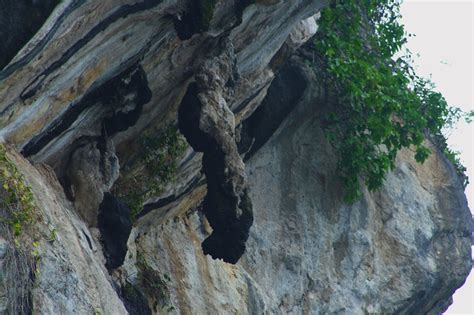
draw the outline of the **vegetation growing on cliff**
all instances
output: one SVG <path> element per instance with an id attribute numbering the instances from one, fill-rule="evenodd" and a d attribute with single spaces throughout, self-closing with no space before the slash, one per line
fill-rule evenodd
<path id="1" fill-rule="evenodd" d="M 30 313 L 31 302 L 30 299 L 30 292 L 34 285 L 33 281 L 39 275 L 39 262 L 40 258 L 38 250 L 38 242 L 32 241 L 30 237 L 23 233 L 26 228 L 31 227 L 35 219 L 35 213 L 36 207 L 32 191 L 13 161 L 8 157 L 6 147 L 0 143 L 0 202 L 1 206 L 0 211 L 0 236 L 7 239 L 8 243 L 14 246 L 4 245 L 3 262 L 0 266 L 0 276 L 3 280 L 0 284 L 7 286 L 0 291 L 6 293 L 6 301 L 7 313 L 12 314 L 23 314 Z"/>
<path id="2" fill-rule="evenodd" d="M 424 162 L 431 151 L 422 143 L 426 134 L 441 135 L 441 129 L 447 122 L 452 112 L 442 95 L 435 91 L 432 83 L 416 75 L 413 68 L 410 52 L 397 58 L 408 36 L 400 23 L 399 0 L 333 0 L 329 6 L 323 10 L 319 22 L 319 29 L 315 42 L 315 50 L 321 61 L 327 85 L 334 87 L 338 105 L 324 119 L 327 135 L 339 155 L 338 170 L 346 188 L 345 201 L 352 202 L 361 197 L 360 178 L 371 191 L 380 187 L 383 182 L 386 172 L 393 168 L 397 152 L 404 147 L 414 148 L 417 162 Z M 456 166 L 460 160 L 452 159 Z"/>
<path id="3" fill-rule="evenodd" d="M 35 207 L 35 203 L 31 189 L 26 183 L 22 175 L 12 161 L 7 156 L 5 145 L 0 145 L 0 165 L 2 192 L 1 193 L 1 200 L 2 208 L 7 210 L 6 216 L 1 218 L 1 222 L 9 224 L 15 236 L 19 236 L 26 225 L 31 224 L 33 220 L 33 215 Z"/>
<path id="4" fill-rule="evenodd" d="M 170 127 L 158 135 L 153 135 L 145 133 L 139 140 L 139 144 L 143 151 L 139 163 L 140 167 L 132 171 L 119 179 L 115 193 L 124 200 L 131 209 L 132 219 L 134 219 L 142 209 L 145 201 L 152 196 L 156 196 L 160 194 L 164 188 L 170 181 L 174 180 L 178 164 L 179 158 L 183 155 L 186 148 L 186 141 L 175 127 Z"/>

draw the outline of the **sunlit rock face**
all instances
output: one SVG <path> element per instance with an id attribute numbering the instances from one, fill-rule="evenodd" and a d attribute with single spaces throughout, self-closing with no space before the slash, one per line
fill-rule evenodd
<path id="1" fill-rule="evenodd" d="M 454 290 L 462 284 L 470 269 L 469 259 L 470 215 L 460 181 L 446 158 L 427 140 L 427 144 L 433 153 L 423 165 L 415 162 L 412 151 L 402 149 L 397 158 L 396 169 L 387 175 L 384 186 L 376 193 L 365 192 L 361 200 L 350 206 L 342 202 L 342 186 L 335 173 L 336 158 L 322 131 L 319 121 L 325 98 L 316 94 L 319 90 L 313 72 L 298 59 L 281 71 L 274 83 L 298 80 L 302 75 L 309 80 L 307 89 L 296 102 L 292 102 L 291 111 L 268 142 L 249 159 L 247 166 L 251 196 L 255 211 L 255 222 L 248 246 L 252 250 L 244 257 L 242 265 L 268 295 L 270 312 L 297 313 L 306 311 L 317 314 L 343 313 L 358 314 L 372 313 L 395 314 L 439 314 L 449 303 Z M 282 93 L 270 87 L 267 99 L 271 99 L 271 92 Z M 270 108 L 274 104 L 265 102 L 261 105 Z"/>
<path id="2" fill-rule="evenodd" d="M 0 136 L 7 144 L 9 155 L 32 188 L 39 212 L 33 228 L 24 234 L 37 242 L 37 266 L 25 264 L 32 286 L 21 286 L 7 277 L 0 277 L 0 312 L 7 312 L 12 304 L 6 288 L 24 288 L 25 312 L 37 314 L 316 314 L 365 314 L 369 313 L 438 314 L 448 305 L 453 291 L 463 283 L 470 266 L 470 217 L 462 187 L 452 167 L 427 138 L 433 154 L 422 166 L 415 162 L 409 149 L 399 153 L 396 170 L 387 175 L 384 187 L 376 193 L 364 192 L 364 198 L 351 206 L 342 202 L 343 188 L 335 172 L 336 157 L 319 123 L 320 113 L 331 106 L 316 70 L 310 68 L 312 54 L 300 47 L 316 33 L 318 13 L 326 1 L 306 0 L 243 1 L 125 0 L 118 1 L 64 0 L 42 19 L 28 44 L 12 49 L 12 55 L 0 72 Z M 162 148 L 149 145 L 156 139 L 166 144 L 165 129 L 181 130 L 188 147 L 172 164 Z M 8 253 L 15 245 L 7 224 L 0 223 L 0 269 L 9 268 Z M 132 199 L 117 192 L 130 191 L 152 186 L 136 213 L 131 214 Z M 158 186 L 162 177 L 170 179 Z"/>
<path id="3" fill-rule="evenodd" d="M 470 217 L 460 180 L 446 158 L 427 140 L 427 144 L 433 153 L 423 165 L 416 163 L 410 150 L 399 152 L 396 169 L 387 176 L 384 186 L 376 193 L 364 192 L 363 199 L 350 206 L 342 201 L 343 188 L 335 173 L 336 159 L 331 147 L 325 138 L 319 120 L 321 112 L 327 104 L 314 72 L 299 57 L 294 59 L 278 73 L 258 111 L 243 125 L 242 132 L 257 149 L 247 148 L 245 156 L 249 189 L 255 217 L 245 255 L 235 267 L 202 255 L 198 244 L 209 234 L 209 226 L 200 213 L 194 209 L 163 224 L 155 233 L 139 234 L 130 248 L 140 247 L 156 269 L 172 276 L 171 301 L 184 312 L 197 308 L 203 312 L 214 312 L 224 309 L 229 313 L 258 314 L 336 314 L 394 313 L 399 314 L 440 313 L 450 304 L 453 291 L 462 284 L 470 269 Z M 171 205 L 176 209 L 184 207 L 205 194 L 198 190 Z M 143 227 L 161 222 L 158 217 L 150 215 Z M 291 87 L 294 82 L 301 83 L 290 91 L 285 91 L 284 86 Z M 267 122 L 267 114 L 274 118 Z"/>

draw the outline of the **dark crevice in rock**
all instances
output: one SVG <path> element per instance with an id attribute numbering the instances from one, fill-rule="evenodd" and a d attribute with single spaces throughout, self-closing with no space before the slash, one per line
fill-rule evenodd
<path id="1" fill-rule="evenodd" d="M 203 183 L 199 177 L 193 180 L 186 188 L 186 189 L 177 195 L 171 195 L 151 203 L 145 204 L 142 211 L 137 215 L 137 219 L 144 216 L 153 210 L 161 208 L 169 204 L 178 200 L 187 195 L 197 187 L 201 185 Z"/>
<path id="2" fill-rule="evenodd" d="M 214 14 L 214 8 L 218 1 L 216 0 L 189 0 L 184 11 L 178 14 L 173 16 L 173 21 L 176 32 L 178 36 L 181 40 L 188 40 L 195 34 L 203 33 L 209 30 L 211 21 Z M 237 0 L 234 5 L 235 17 L 232 18 L 230 24 L 229 22 L 230 27 L 226 27 L 222 29 L 224 36 L 227 36 L 231 30 L 241 24 L 244 10 L 251 4 L 255 3 L 255 0 Z"/>
<path id="3" fill-rule="evenodd" d="M 58 118 L 42 133 L 36 136 L 25 145 L 21 153 L 27 157 L 35 154 L 42 150 L 47 144 L 67 130 L 85 110 L 94 105 L 99 104 L 109 107 L 112 112 L 110 116 L 105 118 L 103 122 L 104 130 L 107 137 L 124 130 L 135 124 L 138 119 L 142 109 L 143 105 L 149 102 L 151 98 L 151 91 L 148 86 L 148 82 L 144 71 L 140 65 L 135 64 L 108 81 L 86 94 L 78 103 L 70 105 L 68 110 Z"/>
<path id="4" fill-rule="evenodd" d="M 242 123 L 241 139 L 238 145 L 240 154 L 246 152 L 245 159 L 246 161 L 269 140 L 303 95 L 307 86 L 307 79 L 298 66 L 289 64 L 281 69 L 269 87 L 267 94 L 262 103 L 249 118 Z"/>
<path id="5" fill-rule="evenodd" d="M 256 91 L 241 102 L 234 108 L 234 112 L 238 113 L 239 112 L 247 108 L 248 105 L 255 100 L 256 97 L 261 93 L 262 93 L 262 90 L 268 86 L 266 85 L 265 85 L 256 90 Z"/>
<path id="6" fill-rule="evenodd" d="M 138 66 L 130 76 L 126 73 L 123 79 L 112 82 L 109 86 L 105 87 L 104 92 L 111 94 L 110 98 L 103 103 L 117 107 L 117 110 L 111 116 L 104 119 L 103 125 L 107 136 L 113 135 L 119 132 L 123 131 L 136 124 L 142 112 L 143 106 L 151 100 L 152 94 L 148 84 L 146 74 L 141 66 Z"/>
<path id="7" fill-rule="evenodd" d="M 202 105 L 198 97 L 198 85 L 194 82 L 189 85 L 189 86 L 183 98 L 178 114 L 178 125 L 181 132 L 186 138 L 188 142 L 193 148 L 195 151 L 199 152 L 210 151 L 213 146 L 215 146 L 215 142 L 211 139 L 202 131 L 201 131 L 199 126 L 200 122 L 200 114 L 202 107 Z"/>
<path id="8" fill-rule="evenodd" d="M 246 243 L 253 220 L 252 208 L 245 183 L 244 166 L 237 151 L 235 140 L 231 135 L 234 131 L 229 130 L 230 126 L 226 116 L 225 108 L 214 107 L 216 103 L 212 93 L 201 88 L 199 82 L 190 84 L 179 109 L 178 118 L 180 131 L 186 138 L 195 151 L 203 152 L 203 171 L 206 177 L 208 191 L 203 203 L 203 211 L 213 230 L 212 234 L 203 242 L 202 246 L 204 254 L 209 254 L 215 259 L 219 258 L 230 263 L 236 263 L 244 253 Z M 201 100 L 206 99 L 205 106 Z M 202 82 L 201 86 L 206 86 Z"/>
<path id="9" fill-rule="evenodd" d="M 86 0 L 77 0 L 71 2 L 68 7 L 64 10 L 62 15 L 56 19 L 56 21 L 47 34 L 37 43 L 33 49 L 32 49 L 19 60 L 6 66 L 3 70 L 0 70 L 0 81 L 4 79 L 13 73 L 13 72 L 29 63 L 32 59 L 40 53 L 49 42 L 59 28 L 62 23 L 66 17 L 82 5 Z M 3 0 L 9 2 L 15 2 L 10 0 Z M 3 28 L 3 26 L 2 29 L 7 30 Z"/>
<path id="10" fill-rule="evenodd" d="M 208 238 L 203 241 L 202 246 L 204 254 L 209 254 L 215 259 L 220 258 L 229 263 L 236 264 L 245 251 L 246 247 L 246 242 L 249 236 L 249 230 L 253 223 L 252 206 L 247 190 L 244 190 L 240 197 L 240 201 L 235 200 L 235 198 L 231 198 L 217 187 L 209 187 L 208 183 L 208 192 L 203 204 L 203 210 L 209 222 L 213 221 L 215 223 L 210 223 L 213 228 L 213 232 Z M 224 210 L 234 208 L 240 209 L 241 215 L 235 218 L 227 215 L 223 212 L 217 214 L 214 207 L 225 202 L 229 206 L 220 208 Z"/>
<path id="11" fill-rule="evenodd" d="M 239 25 L 242 23 L 242 19 L 244 11 L 248 6 L 255 3 L 257 1 L 255 0 L 237 0 L 235 5 L 235 9 L 237 13 L 238 20 L 237 25 Z"/>
<path id="12" fill-rule="evenodd" d="M 83 234 L 87 242 L 90 249 L 93 250 L 93 247 L 91 241 L 89 237 L 85 231 L 82 231 Z"/>
<path id="13" fill-rule="evenodd" d="M 124 5 L 118 8 L 111 14 L 105 18 L 85 35 L 84 37 L 80 39 L 65 52 L 58 60 L 54 62 L 37 76 L 36 80 L 29 84 L 21 94 L 21 98 L 25 100 L 35 95 L 36 93 L 41 87 L 43 80 L 63 65 L 78 51 L 113 23 L 132 14 L 139 13 L 137 12 L 148 10 L 160 4 L 163 0 L 149 0 L 130 5 Z"/>
<path id="14" fill-rule="evenodd" d="M 207 31 L 209 28 L 211 18 L 212 19 L 215 3 L 216 5 L 217 0 L 192 0 L 188 1 L 185 9 L 181 14 L 177 15 L 173 18 L 174 26 L 178 36 L 182 40 L 186 40 L 191 38 L 195 34 L 201 33 Z"/>
<path id="15" fill-rule="evenodd" d="M 59 1 L 55 0 L 31 1 L 33 0 L 0 0 L 0 69 L 6 66 L 38 30 L 50 14 Z"/>
<path id="16" fill-rule="evenodd" d="M 145 102 L 131 110 L 127 112 L 121 111 L 116 112 L 110 117 L 105 118 L 103 124 L 104 130 L 108 136 L 112 135 L 119 132 L 127 130 L 130 127 L 136 124 L 141 114 L 142 110 L 142 105 L 148 101 Z"/>
<path id="17" fill-rule="evenodd" d="M 103 247 L 106 260 L 106 267 L 109 269 L 115 269 L 123 264 L 127 251 L 127 243 L 132 227 L 131 214 L 130 210 L 126 204 L 112 195 L 111 193 L 106 192 L 102 202 L 99 207 L 98 222 L 98 226 L 101 236 L 101 240 Z"/>

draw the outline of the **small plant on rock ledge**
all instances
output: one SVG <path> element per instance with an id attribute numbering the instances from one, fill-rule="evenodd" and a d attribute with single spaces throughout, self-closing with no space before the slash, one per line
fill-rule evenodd
<path id="1" fill-rule="evenodd" d="M 6 312 L 10 314 L 31 313 L 31 308 L 30 293 L 34 286 L 34 280 L 40 275 L 39 264 L 41 259 L 38 248 L 39 243 L 31 239 L 31 229 L 36 218 L 36 207 L 31 187 L 26 183 L 25 179 L 12 160 L 8 156 L 6 147 L 0 143 L 0 200 L 1 204 L 0 211 L 0 235 L 8 241 L 9 245 L 2 263 L 1 270 L 3 280 L 0 284 L 6 285 Z M 30 233 L 24 233 L 27 228 Z"/>
<path id="2" fill-rule="evenodd" d="M 33 216 L 35 212 L 35 204 L 33 195 L 31 189 L 26 183 L 23 176 L 12 161 L 7 156 L 5 145 L 0 145 L 0 161 L 1 183 L 2 187 L 1 198 L 2 208 L 7 209 L 7 213 L 1 219 L 1 221 L 10 225 L 15 236 L 19 236 L 22 232 L 25 226 L 31 224 L 33 221 Z"/>
<path id="3" fill-rule="evenodd" d="M 175 127 L 170 127 L 157 135 L 146 133 L 138 140 L 143 153 L 137 162 L 138 166 L 125 175 L 120 178 L 116 186 L 115 193 L 124 200 L 131 209 L 132 219 L 138 215 L 147 199 L 161 193 L 167 184 L 175 179 L 179 159 L 182 157 L 187 147 L 187 143 L 184 138 Z"/>

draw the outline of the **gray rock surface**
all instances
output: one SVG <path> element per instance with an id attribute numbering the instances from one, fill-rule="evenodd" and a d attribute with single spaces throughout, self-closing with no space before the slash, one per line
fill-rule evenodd
<path id="1" fill-rule="evenodd" d="M 283 70 L 276 83 L 295 79 L 295 70 L 306 80 L 307 86 L 296 102 L 291 97 L 290 112 L 266 143 L 251 156 L 246 164 L 255 217 L 245 255 L 235 267 L 202 255 L 198 244 L 211 232 L 207 223 L 197 211 L 184 212 L 191 204 L 198 204 L 204 193 L 190 196 L 174 203 L 174 208 L 183 209 L 183 214 L 164 223 L 152 212 L 137 227 L 129 242 L 132 253 L 140 252 L 154 268 L 169 276 L 170 302 L 180 313 L 196 312 L 202 314 L 226 313 L 255 314 L 440 314 L 451 302 L 451 295 L 464 281 L 470 269 L 470 227 L 469 212 L 461 184 L 449 162 L 430 142 L 426 142 L 433 152 L 429 159 L 422 165 L 414 161 L 413 152 L 406 150 L 400 152 L 395 170 L 389 174 L 382 189 L 374 193 L 365 192 L 362 200 L 350 206 L 342 201 L 342 185 L 335 174 L 336 158 L 321 129 L 318 117 L 325 104 L 313 72 L 299 61 L 287 70 Z M 134 274 L 133 260 L 132 256 L 123 268 L 125 273 Z M 271 93 L 282 91 L 270 88 L 266 99 L 273 99 Z M 262 128 L 274 126 L 262 124 Z M 161 228 L 153 229 L 159 223 Z"/>
<path id="2" fill-rule="evenodd" d="M 396 170 L 387 175 L 385 185 L 378 193 L 365 192 L 362 200 L 350 206 L 342 202 L 342 186 L 335 173 L 335 157 L 319 125 L 320 113 L 327 104 L 316 73 L 296 56 L 288 65 L 284 62 L 317 31 L 317 14 L 325 0 L 261 1 L 239 7 L 234 0 L 217 0 L 211 20 L 191 21 L 186 0 L 103 0 L 61 0 L 40 30 L 0 72 L 0 138 L 22 153 L 23 157 L 9 146 L 9 155 L 31 185 L 39 211 L 34 232 L 24 233 L 37 241 L 39 274 L 25 264 L 35 276 L 33 289 L 0 276 L 0 311 L 6 311 L 13 287 L 31 291 L 31 307 L 34 314 L 355 314 L 439 314 L 449 303 L 453 291 L 462 284 L 470 267 L 470 217 L 462 187 L 451 164 L 427 139 L 433 155 L 422 165 L 416 163 L 409 149 L 399 153 Z M 147 201 L 132 228 L 123 265 L 107 271 L 96 224 L 98 207 L 104 193 L 112 189 L 118 174 L 131 174 L 141 167 L 139 158 L 147 152 L 140 137 L 161 135 L 163 130 L 178 125 L 178 111 L 187 92 L 194 84 L 199 87 L 196 95 L 204 109 L 198 120 L 199 130 L 211 136 L 222 154 L 219 161 L 207 158 L 208 167 L 219 169 L 218 175 L 202 168 L 202 155 L 189 148 L 179 163 L 174 179 Z M 225 224 L 242 216 L 247 194 L 253 205 L 254 219 L 244 256 L 235 266 L 203 254 L 201 242 L 218 229 L 221 236 L 229 231 Z M 214 222 L 205 218 L 202 210 L 209 195 L 229 197 L 233 201 L 215 209 L 225 209 Z M 13 265 L 5 259 L 13 244 L 6 224 L 0 226 L 0 271 Z"/>
<path id="3" fill-rule="evenodd" d="M 469 271 L 469 211 L 461 186 L 453 168 L 431 143 L 427 143 L 433 153 L 423 165 L 416 163 L 410 150 L 402 150 L 398 156 L 396 169 L 388 174 L 383 188 L 377 193 L 364 192 L 364 198 L 350 207 L 342 202 L 342 187 L 335 174 L 335 157 L 320 128 L 318 112 L 325 105 L 315 93 L 318 89 L 314 80 L 308 87 L 305 94 L 272 137 L 247 163 L 250 190 L 255 212 L 255 224 L 251 234 L 248 254 L 244 256 L 242 266 L 268 295 L 269 313 L 299 314 L 306 312 L 317 314 L 362 314 L 371 313 L 394 314 L 436 314 L 443 310 L 436 308 L 439 303 L 449 300 L 455 289 L 462 284 Z M 310 78 L 315 75 L 307 69 L 305 75 Z"/>
<path id="4" fill-rule="evenodd" d="M 93 227 L 97 227 L 97 219 L 99 206 L 103 199 L 104 192 L 110 191 L 112 186 L 119 175 L 119 166 L 118 159 L 115 154 L 113 145 L 101 139 L 94 141 L 83 141 L 83 144 L 77 144 L 78 147 L 72 152 L 66 171 L 66 188 L 70 196 L 84 221 Z"/>
<path id="5" fill-rule="evenodd" d="M 68 201 L 52 169 L 46 166 L 35 167 L 17 153 L 10 151 L 9 157 L 25 176 L 25 181 L 33 190 L 38 211 L 35 215 L 36 222 L 32 231 L 23 233 L 32 233 L 36 239 L 39 259 L 36 264 L 37 271 L 31 270 L 34 274 L 34 284 L 29 303 L 34 314 L 127 314 L 124 306 L 113 286 L 108 273 L 104 265 L 105 261 L 101 253 L 100 244 L 94 240 L 93 233 L 86 224 L 75 212 L 73 204 Z M 7 285 L 7 292 L 14 290 L 22 279 L 15 279 L 19 282 L 10 283 L 0 282 L 1 286 Z M 4 263 L 0 257 L 0 266 Z M 18 264 L 15 268 L 21 268 Z"/>

